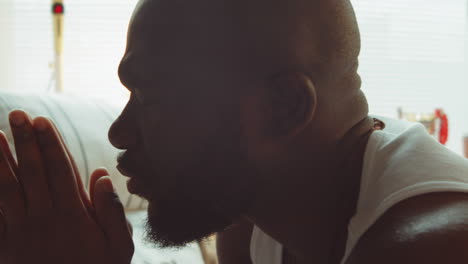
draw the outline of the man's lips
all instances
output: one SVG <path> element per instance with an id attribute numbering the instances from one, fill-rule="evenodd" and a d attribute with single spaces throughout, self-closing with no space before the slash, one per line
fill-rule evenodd
<path id="1" fill-rule="evenodd" d="M 116 167 L 119 172 L 123 175 L 128 177 L 132 177 L 133 174 L 126 168 L 120 164 L 119 163 Z"/>
<path id="2" fill-rule="evenodd" d="M 143 193 L 141 188 L 140 186 L 140 182 L 137 177 L 135 177 L 133 173 L 129 171 L 120 165 L 118 165 L 117 168 L 120 173 L 130 178 L 127 181 L 127 188 L 130 193 L 143 197 Z"/>
<path id="3" fill-rule="evenodd" d="M 128 151 L 125 151 L 118 154 L 117 160 L 118 164 L 116 168 L 121 174 L 126 176 L 129 177 L 134 177 L 137 173 L 138 171 L 135 163 L 131 156 L 129 155 Z"/>
<path id="4" fill-rule="evenodd" d="M 138 172 L 134 167 L 132 168 L 133 163 L 131 157 L 125 152 L 121 152 L 118 156 L 117 158 L 118 164 L 116 167 L 117 169 L 121 174 L 130 178 L 127 182 L 127 188 L 130 193 L 142 196 L 141 191 L 142 189 L 138 186 L 140 185 L 137 179 Z"/>
<path id="5" fill-rule="evenodd" d="M 118 155 L 117 160 L 118 164 L 116 168 L 121 174 L 129 178 L 127 181 L 127 188 L 130 193 L 137 195 L 145 199 L 153 196 L 151 189 L 148 185 L 152 183 L 146 176 L 146 171 L 147 167 L 142 166 L 142 162 L 137 153 L 127 150 L 128 151 L 123 151 Z"/>
<path id="6" fill-rule="evenodd" d="M 134 178 L 130 178 L 127 182 L 127 188 L 130 193 L 135 194 L 141 196 L 141 192 L 138 191 L 138 183 L 136 179 Z"/>

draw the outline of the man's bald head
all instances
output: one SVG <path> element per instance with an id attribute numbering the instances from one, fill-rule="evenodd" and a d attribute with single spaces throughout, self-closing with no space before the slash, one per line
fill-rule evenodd
<path id="1" fill-rule="evenodd" d="M 137 5 L 132 28 L 145 28 L 142 38 L 154 49 L 165 53 L 170 46 L 174 52 L 199 58 L 199 62 L 210 61 L 218 67 L 230 67 L 238 73 L 245 72 L 249 74 L 273 74 L 281 71 L 302 70 L 313 74 L 314 79 L 335 78 L 347 67 L 353 66 L 359 54 L 360 46 L 359 32 L 352 7 L 348 0 L 294 0 L 290 1 L 278 0 L 244 0 L 240 1 L 230 0 L 221 1 L 209 0 L 194 1 L 178 0 L 143 0 Z"/>

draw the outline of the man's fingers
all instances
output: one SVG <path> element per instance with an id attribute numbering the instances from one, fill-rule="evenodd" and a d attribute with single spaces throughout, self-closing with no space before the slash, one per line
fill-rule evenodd
<path id="1" fill-rule="evenodd" d="M 6 153 L 6 148 L 5 150 L 3 146 L 0 155 L 0 207 L 2 212 L 2 216 L 5 222 L 10 224 L 14 223 L 18 223 L 25 215 L 25 207 L 22 187 L 21 186 L 16 177 Z M 0 132 L 0 146 L 8 145 L 7 140 L 5 134 L 2 132 Z M 11 153 L 8 146 L 7 147 L 11 155 Z"/>
<path id="2" fill-rule="evenodd" d="M 89 187 L 91 199 L 95 196 L 95 192 L 96 188 L 95 189 L 96 183 L 99 179 L 100 178 L 105 176 L 109 176 L 109 174 L 106 168 L 99 168 L 93 172 L 90 178 L 90 185 Z M 133 228 L 131 224 L 128 220 L 126 220 L 128 229 L 131 235 L 133 235 Z"/>
<path id="3" fill-rule="evenodd" d="M 72 213 L 85 213 L 85 207 L 80 196 L 74 172 L 73 166 L 61 141 L 51 122 L 47 119 L 42 117 L 35 118 L 35 127 L 38 137 L 48 178 L 50 193 L 54 207 L 60 210 Z"/>
<path id="4" fill-rule="evenodd" d="M 111 179 L 107 176 L 104 176 L 97 179 L 95 186 L 93 197 L 93 203 L 95 207 L 98 221 L 106 236 L 110 244 L 118 255 L 119 258 L 128 262 L 130 261 L 133 254 L 134 248 L 131 231 L 124 213 L 124 209 L 122 204 L 112 185 Z"/>
<path id="5" fill-rule="evenodd" d="M 130 236 L 133 236 L 133 227 L 129 220 L 128 219 L 126 220 L 128 229 L 130 233 Z"/>
<path id="6" fill-rule="evenodd" d="M 90 181 L 89 189 L 91 200 L 95 199 L 93 198 L 95 194 L 94 192 L 95 190 L 95 185 L 98 179 L 104 176 L 108 176 L 109 175 L 108 171 L 104 168 L 101 168 L 97 169 L 91 174 Z"/>
<path id="7" fill-rule="evenodd" d="M 68 157 L 70 159 L 75 176 L 77 184 L 81 199 L 83 203 L 90 213 L 92 214 L 93 210 L 91 201 L 87 191 L 83 183 L 78 169 L 72 155 L 71 154 L 67 146 L 64 141 L 64 140 L 57 127 L 50 119 L 49 121 L 52 125 L 57 135 L 58 135 L 62 145 L 65 149 Z"/>
<path id="8" fill-rule="evenodd" d="M 99 168 L 92 173 L 90 177 L 89 193 L 90 195 L 91 203 L 94 203 L 91 201 L 93 201 L 95 193 L 94 194 L 95 189 L 95 185 L 98 179 L 104 176 L 108 176 L 109 174 L 105 168 Z M 92 210 L 91 209 L 94 218 L 96 219 L 96 212 L 95 205 L 92 204 L 91 206 Z"/>
<path id="9" fill-rule="evenodd" d="M 1 133 L 3 138 L 0 141 L 0 149 L 6 156 L 9 163 L 13 170 L 15 175 L 18 175 L 18 168 L 17 163 L 11 151 L 8 140 L 4 132 L 0 130 L 0 134 Z"/>
<path id="10" fill-rule="evenodd" d="M 23 188 L 25 196 L 25 201 L 27 208 L 29 214 L 36 215 L 41 214 L 45 210 L 49 210 L 51 207 L 51 202 L 48 189 L 46 174 L 42 159 L 42 155 L 33 129 L 31 120 L 25 112 L 17 110 L 10 113 L 10 122 L 14 140 L 18 163 L 18 173 L 17 177 Z"/>

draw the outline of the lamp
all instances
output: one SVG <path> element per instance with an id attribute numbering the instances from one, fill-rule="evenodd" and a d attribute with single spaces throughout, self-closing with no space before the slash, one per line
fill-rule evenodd
<path id="1" fill-rule="evenodd" d="M 63 0 L 53 0 L 52 4 L 53 26 L 54 34 L 55 56 L 55 61 L 54 65 L 55 71 L 55 88 L 56 92 L 63 92 L 63 59 L 62 55 L 63 51 L 63 26 L 64 14 L 65 8 L 64 10 Z"/>

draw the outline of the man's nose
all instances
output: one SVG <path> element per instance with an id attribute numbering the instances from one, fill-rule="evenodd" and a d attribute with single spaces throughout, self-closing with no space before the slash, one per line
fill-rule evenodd
<path id="1" fill-rule="evenodd" d="M 121 115 L 117 118 L 111 126 L 108 132 L 108 136 L 109 140 L 113 146 L 119 149 L 128 149 L 136 145 L 138 140 L 136 132 L 138 129 L 133 118 L 124 110 Z"/>

